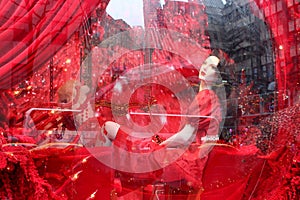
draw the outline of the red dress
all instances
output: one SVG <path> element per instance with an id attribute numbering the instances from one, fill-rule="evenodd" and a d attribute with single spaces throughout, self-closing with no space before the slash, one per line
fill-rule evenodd
<path id="1" fill-rule="evenodd" d="M 186 150 L 182 156 L 175 162 L 166 167 L 162 176 L 166 182 L 175 182 L 179 181 L 185 183 L 192 188 L 198 190 L 202 185 L 202 176 L 204 168 L 206 164 L 208 154 L 211 148 L 201 147 L 201 144 L 203 144 L 206 136 L 214 136 L 214 137 L 209 137 L 211 141 L 213 138 L 217 138 L 219 131 L 219 125 L 222 119 L 221 109 L 218 97 L 217 96 L 214 91 L 206 89 L 199 92 L 194 100 L 188 109 L 187 114 L 193 117 L 187 117 L 187 123 L 192 125 L 197 128 L 198 128 L 195 140 Z M 198 118 L 194 116 L 201 116 Z"/>
<path id="2" fill-rule="evenodd" d="M 211 90 L 206 89 L 199 92 L 187 110 L 183 115 L 186 116 L 186 123 L 182 125 L 189 124 L 194 126 L 197 130 L 197 135 L 196 139 L 198 144 L 201 144 L 201 138 L 207 135 L 212 136 L 218 136 L 219 130 L 219 125 L 222 119 L 222 115 L 221 108 L 217 95 Z M 138 139 L 131 136 L 123 130 L 128 131 L 130 127 L 125 128 L 121 127 L 118 132 L 116 139 L 114 140 L 114 144 L 120 147 L 126 145 L 126 150 L 133 149 L 128 145 L 132 145 L 133 141 L 135 141 Z M 169 131 L 169 133 L 174 134 L 174 131 L 179 131 L 183 128 L 178 128 L 181 121 L 181 117 L 172 117 L 167 117 L 167 121 L 162 129 L 158 135 L 162 134 L 162 135 Z M 175 110 L 166 108 L 166 111 L 170 111 L 174 113 L 178 113 L 180 116 L 180 111 L 177 104 Z M 148 116 L 144 117 L 138 116 L 139 122 L 143 122 L 150 119 Z M 151 138 L 146 138 L 142 141 L 151 141 Z M 161 102 L 165 100 L 161 99 L 156 100 L 159 102 Z M 172 100 L 167 98 L 165 101 L 169 102 Z M 134 149 L 138 151 L 138 145 Z M 162 97 L 164 98 L 166 96 L 161 96 Z M 165 105 L 170 105 L 169 103 Z M 177 127 L 176 129 L 173 127 Z"/>
<path id="3" fill-rule="evenodd" d="M 263 160 L 257 158 L 258 149 L 254 146 L 247 146 L 240 149 L 236 149 L 226 144 L 221 144 L 216 141 L 212 141 L 219 132 L 219 128 L 222 118 L 222 109 L 217 95 L 211 90 L 202 90 L 196 96 L 194 100 L 185 113 L 192 116 L 198 115 L 203 117 L 198 118 L 194 117 L 186 117 L 187 124 L 191 124 L 198 127 L 196 138 L 179 158 L 167 166 L 163 166 L 161 169 L 147 173 L 119 173 L 120 177 L 124 177 L 122 183 L 123 188 L 128 188 L 132 191 L 137 188 L 151 184 L 155 185 L 158 182 L 163 182 L 167 195 L 172 196 L 172 199 L 188 199 L 186 198 L 211 200 L 220 199 L 242 199 L 244 195 L 249 195 L 255 187 L 257 178 L 258 177 Z M 129 151 L 142 152 L 142 148 L 148 145 L 150 151 L 156 151 L 164 147 L 153 142 L 151 139 L 140 141 L 120 130 L 116 138 L 114 144 Z M 159 164 L 159 161 L 164 160 L 164 154 L 160 154 L 149 158 L 146 162 L 150 165 L 154 162 Z M 204 145 L 203 136 L 213 136 L 205 138 L 216 145 Z M 126 177 L 134 178 L 136 185 L 128 185 L 128 181 L 126 181 Z M 176 156 L 178 152 L 173 149 L 170 150 L 166 149 L 167 154 Z M 165 131 L 169 128 L 165 126 Z"/>
<path id="4" fill-rule="evenodd" d="M 154 173 L 156 176 L 153 181 L 161 180 L 167 183 L 178 185 L 179 184 L 189 189 L 193 188 L 198 190 L 202 185 L 202 174 L 207 158 L 206 156 L 202 155 L 203 158 L 199 158 L 200 153 L 201 137 L 206 135 L 217 136 L 219 132 L 219 124 L 222 119 L 220 104 L 217 95 L 211 90 L 203 90 L 198 93 L 192 103 L 187 110 L 186 115 L 192 116 L 186 118 L 186 123 L 191 124 L 196 127 L 198 126 L 197 135 L 196 139 L 176 161 L 167 166 L 162 168 L 159 173 L 155 172 L 147 174 L 148 176 L 153 178 Z M 158 149 L 165 148 L 155 143 L 150 138 L 141 140 L 142 139 L 135 138 L 124 132 L 122 128 L 120 128 L 113 144 L 128 151 L 143 152 L 145 148 L 144 147 L 148 145 L 150 151 L 155 151 Z M 160 161 L 157 160 L 163 160 L 162 156 L 159 158 L 156 156 L 150 158 L 155 160 L 149 160 L 149 164 Z M 167 126 L 163 128 L 164 131 L 169 129 L 172 130 L 172 124 L 166 122 Z M 169 153 L 176 155 L 177 151 L 173 149 L 171 150 L 165 150 Z M 181 122 L 172 119 L 172 123 L 176 126 Z M 141 177 L 147 177 L 146 173 Z M 137 175 L 132 174 L 133 178 Z M 202 116 L 199 118 L 194 116 Z M 178 117 L 177 120 L 181 120 Z"/>
<path id="5" fill-rule="evenodd" d="M 219 99 L 213 90 L 210 90 L 206 89 L 199 92 L 191 105 L 188 110 L 188 113 L 194 115 L 200 115 L 200 117 L 198 118 L 189 118 L 188 121 L 193 124 L 194 122 L 198 122 L 198 127 L 197 136 L 197 140 L 202 139 L 198 137 L 209 136 L 217 136 L 219 132 L 220 124 L 222 120 L 222 109 L 220 104 Z M 198 143 L 203 143 L 200 141 L 198 141 Z"/>

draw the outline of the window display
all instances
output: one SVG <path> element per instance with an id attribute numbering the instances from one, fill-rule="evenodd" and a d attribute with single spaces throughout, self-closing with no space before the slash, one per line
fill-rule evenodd
<path id="1" fill-rule="evenodd" d="M 299 0 L 281 0 L 274 2 L 267 0 L 116 0 L 20 1 L 0 2 L 0 39 L 2 43 L 0 54 L 0 199 L 113 199 L 117 200 L 200 199 L 208 200 L 223 199 L 300 199 L 299 108 L 299 54 Z"/>

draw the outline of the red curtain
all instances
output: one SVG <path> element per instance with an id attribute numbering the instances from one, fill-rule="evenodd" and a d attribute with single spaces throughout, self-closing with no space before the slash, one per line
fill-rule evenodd
<path id="1" fill-rule="evenodd" d="M 62 47 L 83 22 L 102 0 L 10 0 L 10 1 L 0 1 L 0 39 L 1 43 L 0 54 L 0 89 L 8 89 L 25 79 L 46 62 Z"/>

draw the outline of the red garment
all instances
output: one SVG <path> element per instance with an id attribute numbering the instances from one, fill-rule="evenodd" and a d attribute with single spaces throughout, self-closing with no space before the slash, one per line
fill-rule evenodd
<path id="1" fill-rule="evenodd" d="M 202 143 L 200 138 L 207 134 L 212 135 L 218 135 L 219 129 L 219 123 L 221 120 L 221 110 L 218 98 L 215 93 L 211 90 L 203 90 L 198 93 L 195 99 L 189 108 L 186 114 L 195 115 L 187 119 L 187 123 L 191 123 L 193 124 L 198 123 L 199 127 L 198 131 L 197 142 L 198 145 Z M 199 159 L 199 149 L 197 145 L 193 145 L 190 149 L 185 152 L 177 161 L 164 168 L 163 171 L 164 172 L 159 179 L 162 179 L 166 182 L 172 182 L 176 181 L 185 180 L 191 185 L 195 187 L 199 187 L 202 185 L 201 180 L 202 174 L 207 158 Z M 162 147 L 155 143 L 149 138 L 143 139 L 131 136 L 127 131 L 129 130 L 121 127 L 119 130 L 115 140 L 114 141 L 114 145 L 115 145 L 126 150 L 126 151 L 135 152 L 155 151 L 159 148 L 160 150 Z M 159 163 L 159 160 L 164 160 L 161 158 L 157 158 L 157 157 L 153 159 Z M 197 115 L 203 116 L 204 118 L 197 119 Z M 154 162 L 149 161 L 149 165 Z M 213 117 L 216 119 L 210 118 L 205 118 L 208 117 Z M 172 123 L 176 123 L 173 120 Z"/>
<path id="2" fill-rule="evenodd" d="M 204 199 L 216 199 L 220 198 L 233 199 L 241 199 L 246 191 L 250 191 L 254 188 L 255 182 L 255 178 L 260 171 L 262 160 L 257 160 L 256 153 L 258 148 L 244 148 L 240 152 L 233 148 L 225 145 L 212 148 L 208 156 L 199 159 L 199 143 L 191 146 L 182 156 L 170 165 L 161 169 L 159 173 L 148 173 L 138 176 L 133 173 L 130 175 L 138 180 L 147 177 L 147 184 L 152 183 L 158 180 L 162 181 L 171 188 L 181 190 L 184 192 L 186 188 L 192 188 L 192 195 L 199 195 Z M 206 134 L 213 135 L 217 135 L 219 130 L 219 124 L 222 118 L 220 104 L 217 95 L 211 90 L 203 90 L 198 93 L 195 99 L 189 108 L 187 114 L 206 116 L 213 116 L 216 120 L 209 118 L 202 118 L 198 120 L 190 117 L 187 121 L 193 124 L 197 122 L 199 126 L 198 135 L 198 142 L 201 142 L 200 138 Z M 138 148 L 145 144 L 145 141 L 139 143 L 130 136 L 120 130 L 114 143 L 119 146 L 125 146 L 126 150 L 131 151 L 139 151 Z M 149 142 L 150 149 L 155 150 L 152 142 Z M 126 187 L 126 183 L 123 183 L 123 187 Z M 250 176 L 252 176 L 252 180 L 250 183 Z M 163 160 L 161 158 L 155 160 Z"/>
<path id="3" fill-rule="evenodd" d="M 202 137 L 206 135 L 213 136 L 218 135 L 219 131 L 219 125 L 222 119 L 222 113 L 221 109 L 222 109 L 219 102 L 219 99 L 213 90 L 210 90 L 207 89 L 200 91 L 191 105 L 188 110 L 188 114 L 195 115 L 200 115 L 200 117 L 198 118 L 189 118 L 188 121 L 193 124 L 193 123 L 198 122 L 198 130 L 197 139 L 202 139 L 198 137 Z M 201 143 L 200 141 L 197 142 Z"/>
<path id="4" fill-rule="evenodd" d="M 196 126 L 198 122 L 198 130 L 197 135 L 198 143 L 201 144 L 201 137 L 207 135 L 211 135 L 213 136 L 218 135 L 219 129 L 219 124 L 222 119 L 220 104 L 217 95 L 211 90 L 204 90 L 199 92 L 189 108 L 186 114 L 192 116 L 187 118 L 187 124 L 191 123 Z M 127 144 L 126 149 L 134 149 L 128 145 L 130 142 L 132 146 L 133 141 L 139 140 L 136 138 L 132 137 L 127 134 L 122 130 L 130 131 L 129 127 L 125 128 L 121 127 L 114 142 L 120 146 Z M 174 131 L 178 131 L 180 130 L 178 126 L 180 123 L 181 117 L 168 117 L 165 125 L 161 132 L 170 131 L 174 134 L 173 130 Z M 150 120 L 149 116 L 144 117 L 139 116 L 132 119 L 136 118 L 135 122 L 140 123 L 145 123 L 145 120 L 148 121 Z M 177 104 L 172 109 L 166 108 L 166 111 L 176 112 L 176 109 L 179 113 L 178 101 Z M 160 103 L 163 101 L 160 95 L 160 99 L 156 100 Z M 167 99 L 167 101 L 172 103 L 172 99 Z M 170 104 L 164 104 L 171 107 L 174 105 Z M 151 140 L 151 138 L 144 138 L 147 140 Z M 138 151 L 138 147 L 133 148 Z M 195 117 L 200 115 L 200 118 Z M 174 127 L 178 128 L 175 130 Z"/>
<path id="5" fill-rule="evenodd" d="M 202 175 L 207 159 L 205 155 L 206 152 L 202 153 L 201 149 L 199 147 L 200 144 L 202 144 L 201 137 L 208 135 L 218 135 L 219 129 L 219 124 L 221 120 L 221 111 L 220 104 L 218 98 L 215 93 L 211 90 L 201 90 L 197 95 L 195 99 L 188 109 L 187 114 L 194 116 L 187 119 L 187 123 L 192 123 L 196 127 L 198 124 L 198 129 L 196 139 L 196 144 L 192 146 L 175 162 L 168 166 L 164 170 L 163 178 L 166 182 L 170 182 L 177 181 L 183 179 L 187 181 L 189 185 L 193 187 L 198 188 L 202 186 L 201 179 Z M 198 115 L 202 117 L 201 118 L 193 117 Z M 207 118 L 209 117 L 215 117 L 213 118 Z M 201 160 L 199 157 L 201 154 Z M 176 176 L 173 175 L 176 174 Z"/>

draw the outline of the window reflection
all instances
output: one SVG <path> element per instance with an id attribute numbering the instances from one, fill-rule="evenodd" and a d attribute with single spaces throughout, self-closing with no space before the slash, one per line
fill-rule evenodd
<path id="1" fill-rule="evenodd" d="M 4 199 L 24 195 L 24 199 L 31 199 L 31 188 L 40 180 L 49 182 L 47 193 L 64 197 L 78 196 L 78 199 L 111 197 L 146 199 L 174 197 L 181 199 L 227 199 L 254 199 L 276 197 L 297 199 L 299 195 L 299 122 L 299 57 L 300 23 L 297 1 L 276 1 L 188 0 L 182 1 L 160 0 L 100 1 L 92 12 L 85 11 L 81 21 L 76 25 L 52 29 L 54 36 L 37 29 L 29 40 L 42 45 L 28 45 L 29 49 L 14 51 L 14 46 L 24 46 L 17 21 L 12 28 L 7 27 L 0 35 L 5 39 L 3 48 L 5 63 L 2 80 L 8 77 L 11 88 L 0 90 L 0 138 L 3 161 L 1 165 L 0 198 Z M 18 191 L 16 185 L 29 182 L 31 186 L 23 195 Z M 215 59 L 214 66 L 207 66 L 207 59 L 215 52 L 219 52 Z M 39 30 L 49 38 L 46 43 L 40 43 Z M 14 76 L 4 71 L 23 69 Z M 56 47 L 47 49 L 47 42 Z M 12 53 L 5 55 L 6 48 Z M 68 2 L 68 6 L 77 4 Z M 46 25 L 37 23 L 37 27 Z M 15 21 L 23 16 L 16 16 Z M 56 41 L 57 34 L 61 36 Z"/>
<path id="2" fill-rule="evenodd" d="M 144 27 L 144 21 L 143 4 L 143 0 L 133 0 L 129 1 L 115 0 L 110 0 L 108 5 L 106 9 L 107 14 L 108 14 L 116 20 L 120 19 L 125 21 L 126 23 L 132 27 L 135 26 L 140 26 Z"/>

